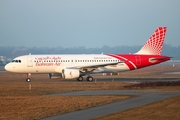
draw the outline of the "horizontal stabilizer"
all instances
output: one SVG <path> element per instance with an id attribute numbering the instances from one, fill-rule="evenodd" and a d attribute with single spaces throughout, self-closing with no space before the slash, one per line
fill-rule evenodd
<path id="1" fill-rule="evenodd" d="M 167 57 L 163 57 L 161 58 L 153 58 L 150 60 L 166 60 L 167 58 Z M 174 58 L 172 57 L 168 57 L 170 59 L 170 58 Z"/>

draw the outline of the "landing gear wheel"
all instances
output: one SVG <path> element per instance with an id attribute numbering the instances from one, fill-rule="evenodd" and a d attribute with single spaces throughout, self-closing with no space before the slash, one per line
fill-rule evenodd
<path id="1" fill-rule="evenodd" d="M 83 81 L 83 77 L 81 75 L 78 79 L 77 77 L 77 81 Z"/>
<path id="2" fill-rule="evenodd" d="M 28 78 L 27 77 L 26 82 L 30 82 L 31 80 L 32 79 Z"/>
<path id="3" fill-rule="evenodd" d="M 95 79 L 93 77 L 89 76 L 85 79 L 88 81 L 91 82 Z"/>

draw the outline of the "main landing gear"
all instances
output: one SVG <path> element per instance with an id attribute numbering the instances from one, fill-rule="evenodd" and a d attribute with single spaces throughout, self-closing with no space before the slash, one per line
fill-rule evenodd
<path id="1" fill-rule="evenodd" d="M 77 77 L 77 81 L 83 81 L 83 77 L 81 75 L 78 79 Z"/>
<path id="2" fill-rule="evenodd" d="M 28 73 L 27 76 L 26 82 L 30 82 L 32 80 L 30 79 L 31 73 Z"/>
<path id="3" fill-rule="evenodd" d="M 88 76 L 86 79 L 87 81 L 91 82 L 95 79 L 91 76 Z"/>
<path id="4" fill-rule="evenodd" d="M 91 76 L 88 76 L 86 79 L 87 81 L 91 82 L 95 79 Z M 78 79 L 77 77 L 77 81 L 83 81 L 83 77 L 81 75 Z"/>

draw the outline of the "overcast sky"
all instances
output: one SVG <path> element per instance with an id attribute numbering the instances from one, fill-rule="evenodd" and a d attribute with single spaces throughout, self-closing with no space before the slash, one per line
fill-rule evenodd
<path id="1" fill-rule="evenodd" d="M 53 47 L 59 46 L 66 47 L 75 47 L 84 46 L 88 48 L 93 47 L 101 47 L 105 45 L 112 46 L 110 47 L 116 46 L 127 45 L 131 46 L 136 45 L 143 45 L 158 26 L 167 26 L 167 32 L 165 40 L 165 43 L 174 46 L 180 46 L 180 0 L 0 0 L 0 46 L 11 46 L 42 47 L 46 46 Z"/>

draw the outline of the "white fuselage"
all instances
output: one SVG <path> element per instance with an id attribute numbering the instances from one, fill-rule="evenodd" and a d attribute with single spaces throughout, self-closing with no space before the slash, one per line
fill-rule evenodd
<path id="1" fill-rule="evenodd" d="M 101 54 L 97 54 L 99 55 L 27 55 L 18 57 L 14 59 L 14 62 L 12 62 L 7 65 L 6 66 L 6 70 L 13 72 L 22 73 L 61 73 L 62 70 L 66 68 L 77 68 L 83 66 L 87 67 L 88 70 L 88 66 L 105 65 L 103 64 L 115 63 L 120 62 L 120 60 L 116 58 L 109 56 Z M 97 73 L 102 72 L 116 72 L 125 71 L 129 70 L 129 67 L 124 63 L 119 63 L 116 65 L 109 65 L 101 67 L 94 71 L 97 71 Z"/>

